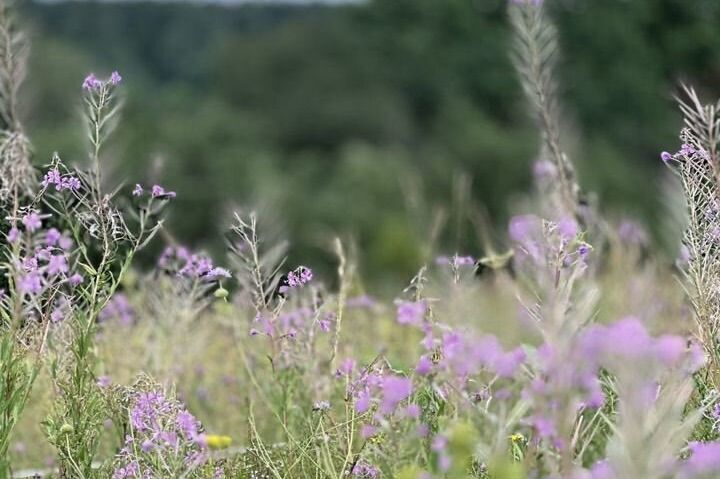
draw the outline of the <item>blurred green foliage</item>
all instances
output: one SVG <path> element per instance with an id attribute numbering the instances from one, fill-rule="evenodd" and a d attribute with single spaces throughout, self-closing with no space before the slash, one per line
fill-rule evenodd
<path id="1" fill-rule="evenodd" d="M 234 8 L 176 3 L 123 3 L 79 2 L 23 5 L 23 17 L 31 28 L 34 47 L 28 89 L 28 126 L 36 145 L 36 163 L 43 164 L 56 149 L 67 162 L 84 161 L 78 106 L 80 84 L 86 72 L 121 71 L 126 79 L 127 106 L 115 147 L 117 176 L 132 182 L 159 182 L 179 192 L 169 229 L 182 241 L 220 251 L 219 233 L 228 221 L 228 206 L 236 204 L 258 208 L 293 244 L 291 263 L 304 262 L 319 268 L 330 265 L 329 240 L 335 234 L 355 237 L 366 277 L 383 270 L 406 276 L 418 266 L 433 207 L 451 204 L 453 179 L 461 172 L 472 176 L 472 195 L 499 225 L 507 218 L 509 200 L 530 188 L 530 166 L 539 145 L 509 58 L 510 34 L 503 0 L 376 0 L 364 4 L 338 7 L 243 6 Z M 653 226 L 663 214 L 658 180 L 663 173 L 657 153 L 675 148 L 680 119 L 671 100 L 679 80 L 689 81 L 713 98 L 720 78 L 720 4 L 712 0 L 548 0 L 560 31 L 562 54 L 560 85 L 568 126 L 564 135 L 587 189 L 598 192 L 602 206 L 618 214 L 638 215 Z M 479 254 L 477 237 L 447 234 L 442 237 L 444 251 Z M 407 199 L 414 193 L 424 198 L 419 207 Z"/>

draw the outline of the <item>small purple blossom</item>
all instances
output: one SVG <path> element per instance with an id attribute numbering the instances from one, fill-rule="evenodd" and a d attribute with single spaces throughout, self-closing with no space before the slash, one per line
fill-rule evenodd
<path id="1" fill-rule="evenodd" d="M 398 404 L 410 396 L 413 390 L 412 381 L 408 378 L 397 376 L 390 376 L 383 378 L 381 387 L 382 391 L 381 413 L 388 414 L 392 413 Z"/>
<path id="2" fill-rule="evenodd" d="M 45 238 L 45 243 L 49 246 L 56 246 L 60 240 L 62 235 L 56 228 L 51 228 L 46 231 Z"/>
<path id="3" fill-rule="evenodd" d="M 42 221 L 40 216 L 35 212 L 31 212 L 22 217 L 22 223 L 28 231 L 33 232 L 41 228 L 42 226 Z"/>
<path id="4" fill-rule="evenodd" d="M 551 161 L 547 160 L 539 160 L 534 163 L 533 168 L 533 174 L 536 178 L 540 179 L 553 178 L 556 174 L 556 169 L 554 165 Z"/>
<path id="5" fill-rule="evenodd" d="M 43 288 L 43 279 L 41 274 L 37 271 L 31 271 L 27 273 L 20 279 L 19 288 L 23 293 L 32 295 L 36 295 L 42 292 Z"/>
<path id="6" fill-rule="evenodd" d="M 287 277 L 287 284 L 288 288 L 295 288 L 302 287 L 313 279 L 313 273 L 311 269 L 304 266 L 300 266 L 292 271 L 288 272 Z"/>
<path id="7" fill-rule="evenodd" d="M 397 322 L 400 324 L 404 324 L 417 326 L 421 325 L 424 320 L 427 309 L 426 303 L 423 301 L 416 301 L 418 302 L 397 300 L 396 303 L 397 308 L 396 315 Z"/>
<path id="8" fill-rule="evenodd" d="M 67 259 L 65 255 L 52 255 L 49 260 L 46 271 L 49 276 L 55 276 L 59 274 L 63 274 L 68 272 L 69 268 L 67 263 Z"/>
<path id="9" fill-rule="evenodd" d="M 109 387 L 112 383 L 112 381 L 109 376 L 104 375 L 97 377 L 97 385 L 101 388 L 105 388 Z"/>
<path id="10" fill-rule="evenodd" d="M 14 244 L 15 243 L 19 240 L 21 235 L 20 231 L 17 227 L 13 226 L 9 231 L 7 234 L 7 240 L 10 244 Z"/>
<path id="11" fill-rule="evenodd" d="M 109 79 L 109 83 L 114 86 L 118 85 L 122 82 L 122 78 L 118 71 L 113 71 Z"/>
<path id="12" fill-rule="evenodd" d="M 415 369 L 416 373 L 422 376 L 428 375 L 432 370 L 433 364 L 431 360 L 427 356 L 423 355 L 419 359 Z"/>
<path id="13" fill-rule="evenodd" d="M 709 474 L 720 472 L 720 442 L 709 442 L 707 443 L 693 442 L 687 445 L 692 454 L 682 467 L 682 477 L 692 477 L 698 475 L 709 475 L 704 477 L 710 477 Z"/>
<path id="14" fill-rule="evenodd" d="M 46 188 L 51 185 L 55 185 L 59 189 L 57 185 L 60 185 L 62 182 L 62 177 L 57 167 L 51 169 L 45 174 L 43 179 L 41 185 Z"/>
<path id="15" fill-rule="evenodd" d="M 138 197 L 142 196 L 144 194 L 144 190 L 143 187 L 139 184 L 135 184 L 135 186 L 132 192 L 132 195 Z"/>
<path id="16" fill-rule="evenodd" d="M 156 184 L 152 186 L 151 194 L 152 198 L 157 198 L 166 199 L 175 198 L 177 194 L 173 191 L 167 191 L 161 186 Z"/>
<path id="17" fill-rule="evenodd" d="M 82 84 L 82 88 L 87 91 L 92 91 L 100 89 L 102 86 L 102 82 L 91 72 L 84 80 Z"/>
<path id="18" fill-rule="evenodd" d="M 100 313 L 99 318 L 102 321 L 107 321 L 113 319 L 119 320 L 120 324 L 124 326 L 129 326 L 135 321 L 135 312 L 126 295 L 120 293 L 114 295 Z"/>
<path id="19" fill-rule="evenodd" d="M 358 461 L 354 466 L 351 472 L 353 476 L 361 478 L 372 479 L 379 477 L 380 472 L 378 468 L 375 466 L 363 461 Z"/>
<path id="20" fill-rule="evenodd" d="M 232 276 L 230 272 L 226 269 L 221 267 L 214 267 L 205 274 L 204 278 L 208 280 L 216 280 L 222 278 L 231 278 Z"/>

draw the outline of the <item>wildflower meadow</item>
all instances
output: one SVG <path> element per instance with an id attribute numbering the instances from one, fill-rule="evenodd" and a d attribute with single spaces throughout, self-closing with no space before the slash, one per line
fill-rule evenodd
<path id="1" fill-rule="evenodd" d="M 639 220 L 605 218 L 594 194 L 583 187 L 567 148 L 556 68 L 557 32 L 542 0 L 512 0 L 506 5 L 514 42 L 511 56 L 542 146 L 531 169 L 534 183 L 504 229 L 494 231 L 471 204 L 459 218 L 487 240 L 472 251 L 444 251 L 436 240 L 446 223 L 441 215 L 425 215 L 422 259 L 415 275 L 382 296 L 372 296 L 358 266 L 364 253 L 351 236 L 323 238 L 335 266 L 334 275 L 319 275 L 313 264 L 287 262 L 292 247 L 263 216 L 241 206 L 225 218 L 226 255 L 213 256 L 176 242 L 163 223 L 179 195 L 172 185 L 121 177 L 107 167 L 108 145 L 123 115 L 123 102 L 133 78 L 125 72 L 89 73 L 73 92 L 82 113 L 70 119 L 85 136 L 86 156 L 38 158 L 21 120 L 18 93 L 25 79 L 29 42 L 11 7 L 0 0 L 0 270 L 0 478 L 215 479 L 229 478 L 396 479 L 706 479 L 720 477 L 720 103 L 707 103 L 687 84 L 676 100 L 685 125 L 657 156 L 658 167 L 667 169 L 667 225 L 675 232 L 674 259 L 663 255 Z M 136 259 L 151 254 L 153 268 Z"/>

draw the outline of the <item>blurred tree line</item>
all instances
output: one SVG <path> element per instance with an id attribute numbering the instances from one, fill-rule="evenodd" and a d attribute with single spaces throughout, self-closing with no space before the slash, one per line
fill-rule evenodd
<path id="1" fill-rule="evenodd" d="M 230 205 L 251 205 L 293 243 L 292 262 L 328 266 L 330 235 L 352 235 L 358 243 L 365 275 L 384 270 L 406 275 L 418 267 L 435 207 L 452 206 L 461 173 L 473 178 L 469 193 L 499 225 L 507 216 L 512 200 L 530 188 L 530 169 L 539 144 L 509 58 L 510 35 L 504 0 L 377 0 L 362 4 L 337 7 L 305 6 L 250 6 L 228 7 L 175 3 L 116 3 L 84 2 L 23 4 L 23 17 L 31 32 L 33 49 L 27 94 L 28 126 L 36 145 L 36 163 L 43 164 L 56 149 L 67 162 L 83 161 L 83 141 L 78 112 L 81 80 L 88 71 L 105 74 L 116 68 L 126 77 L 127 106 L 114 148 L 116 177 L 149 183 L 155 181 L 179 192 L 169 229 L 181 241 L 219 251 Z M 561 89 L 568 126 L 565 136 L 584 183 L 612 214 L 634 214 L 654 226 L 663 215 L 658 151 L 675 148 L 680 119 L 671 98 L 680 80 L 692 81 L 710 99 L 717 94 L 720 75 L 720 2 L 709 0 L 556 0 L 550 4 L 562 38 Z M 476 237 L 468 230 L 450 228 L 441 239 L 444 252 L 480 253 Z"/>

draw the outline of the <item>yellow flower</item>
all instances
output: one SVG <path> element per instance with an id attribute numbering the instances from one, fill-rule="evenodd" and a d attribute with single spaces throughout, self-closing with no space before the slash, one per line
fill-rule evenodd
<path id="1" fill-rule="evenodd" d="M 214 435 L 210 434 L 205 436 L 207 446 L 211 449 L 224 449 L 229 447 L 232 443 L 232 439 L 230 436 L 222 435 Z"/>
<path id="2" fill-rule="evenodd" d="M 510 436 L 510 439 L 513 443 L 518 442 L 524 441 L 524 439 L 525 439 L 523 435 L 519 433 L 515 433 Z"/>

